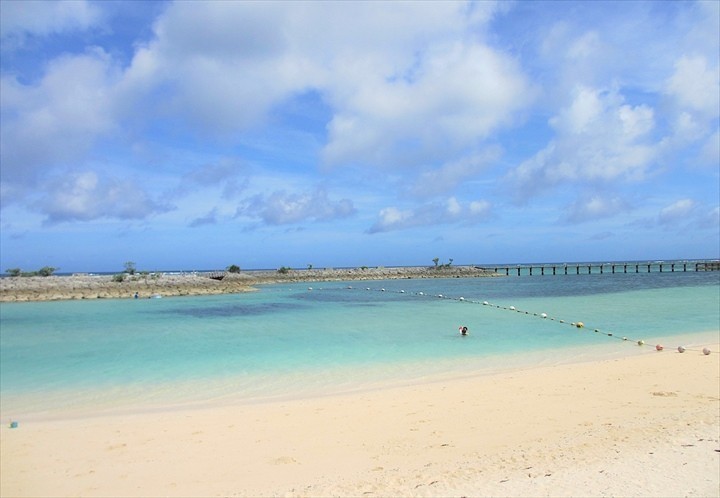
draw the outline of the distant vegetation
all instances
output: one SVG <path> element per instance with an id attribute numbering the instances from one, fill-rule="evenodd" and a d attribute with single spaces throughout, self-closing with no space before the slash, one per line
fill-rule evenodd
<path id="1" fill-rule="evenodd" d="M 125 273 L 126 273 L 130 275 L 134 275 L 136 272 L 136 266 L 134 262 L 130 261 L 129 261 L 124 264 L 125 268 Z"/>
<path id="2" fill-rule="evenodd" d="M 239 266 L 234 264 L 227 267 L 227 271 L 230 273 L 240 273 L 241 270 Z"/>
<path id="3" fill-rule="evenodd" d="M 116 274 L 112 276 L 112 281 L 119 283 L 123 282 L 127 280 L 132 281 L 138 281 L 143 279 L 147 285 L 148 279 L 152 280 L 156 280 L 160 278 L 162 274 L 158 272 L 138 271 L 135 262 L 129 261 L 124 264 L 124 271 Z"/>
<path id="4" fill-rule="evenodd" d="M 291 268 L 283 266 L 276 271 L 281 274 L 286 274 L 290 272 Z"/>
<path id="5" fill-rule="evenodd" d="M 7 274 L 12 277 L 28 277 L 39 276 L 46 277 L 51 275 L 59 269 L 57 268 L 46 266 L 36 271 L 24 272 L 19 268 L 15 268 L 6 270 Z"/>
<path id="6" fill-rule="evenodd" d="M 449 262 L 447 263 L 441 264 L 439 263 L 440 259 L 436 257 L 432 260 L 435 266 L 433 267 L 437 269 L 448 268 L 452 265 L 453 259 L 449 257 Z"/>

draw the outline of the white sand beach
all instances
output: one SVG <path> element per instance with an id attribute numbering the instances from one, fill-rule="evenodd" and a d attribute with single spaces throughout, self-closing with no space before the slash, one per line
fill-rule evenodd
<path id="1" fill-rule="evenodd" d="M 684 352 L 647 350 L 626 358 L 521 370 L 491 375 L 467 377 L 344 395 L 257 404 L 240 404 L 129 415 L 22 422 L 14 429 L 4 421 L 0 433 L 0 494 L 5 497 L 78 496 L 634 496 L 720 496 L 720 359 L 717 343 L 706 357 L 698 348 Z"/>

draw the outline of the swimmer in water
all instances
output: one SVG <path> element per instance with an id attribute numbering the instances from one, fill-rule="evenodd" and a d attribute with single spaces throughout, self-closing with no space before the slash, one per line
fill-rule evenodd
<path id="1" fill-rule="evenodd" d="M 460 326 L 459 329 L 461 333 L 462 336 L 467 336 L 468 334 L 468 327 L 466 326 Z"/>

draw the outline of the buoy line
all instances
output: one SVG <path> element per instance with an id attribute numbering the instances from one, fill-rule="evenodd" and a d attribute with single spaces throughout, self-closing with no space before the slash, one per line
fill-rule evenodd
<path id="1" fill-rule="evenodd" d="M 387 292 L 401 294 L 413 295 L 424 298 L 432 298 L 449 300 L 486 306 L 500 310 L 504 310 L 536 317 L 568 325 L 578 329 L 586 329 L 585 323 L 581 321 L 569 321 L 549 316 L 545 312 L 540 313 L 522 310 L 518 309 L 514 306 L 504 306 L 490 303 L 487 301 L 482 301 L 467 299 L 463 297 L 453 297 L 442 294 L 429 294 L 422 292 L 412 292 L 408 293 L 404 290 L 394 290 L 388 291 L 384 288 L 377 288 L 365 287 L 365 291 Z M 612 332 L 600 330 L 599 328 L 593 328 L 592 331 L 613 338 L 626 342 L 632 342 L 642 347 L 647 345 L 643 339 L 636 340 L 628 338 L 627 336 L 619 336 Z M 706 347 L 699 349 L 687 348 L 681 345 L 676 348 L 677 352 L 682 353 L 686 351 L 692 351 L 701 352 L 705 355 L 709 355 L 712 351 Z M 665 347 L 661 344 L 655 344 L 656 351 L 664 351 Z M 344 289 L 351 290 L 358 290 L 358 288 L 352 286 L 348 286 Z M 338 290 L 338 287 L 325 289 L 321 288 L 317 290 Z M 312 286 L 307 289 L 313 291 Z M 591 330 L 588 326 L 587 330 Z"/>

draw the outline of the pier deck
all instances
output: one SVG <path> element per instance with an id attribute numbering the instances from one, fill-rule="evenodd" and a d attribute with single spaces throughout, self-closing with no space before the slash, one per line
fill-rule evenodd
<path id="1" fill-rule="evenodd" d="M 720 271 L 720 260 L 705 260 L 707 261 L 656 262 L 602 263 L 533 264 L 519 265 L 477 266 L 478 269 L 506 275 L 530 275 L 589 274 L 620 273 L 681 272 Z"/>

